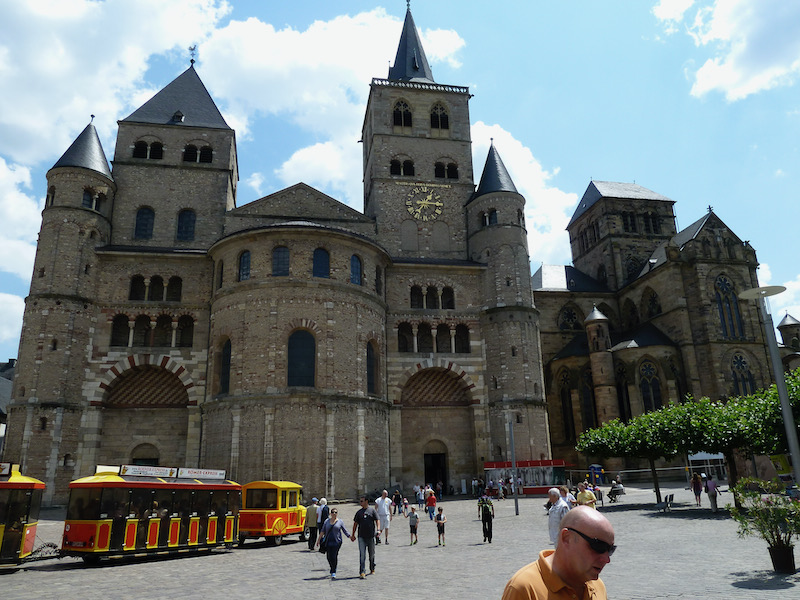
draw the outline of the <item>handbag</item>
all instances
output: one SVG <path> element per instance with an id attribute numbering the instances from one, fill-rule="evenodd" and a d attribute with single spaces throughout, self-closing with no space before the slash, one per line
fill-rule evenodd
<path id="1" fill-rule="evenodd" d="M 325 536 L 323 536 L 320 541 L 319 546 L 319 552 L 322 553 L 326 553 L 327 541 Z"/>

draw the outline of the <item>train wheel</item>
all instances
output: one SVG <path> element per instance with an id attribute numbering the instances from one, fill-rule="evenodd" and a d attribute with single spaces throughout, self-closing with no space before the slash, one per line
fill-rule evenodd
<path id="1" fill-rule="evenodd" d="M 100 564 L 101 560 L 99 556 L 92 554 L 88 554 L 81 557 L 83 561 L 86 565 L 93 566 Z"/>
<path id="2" fill-rule="evenodd" d="M 276 537 L 272 538 L 274 541 L 274 545 L 276 546 L 280 546 L 282 542 L 283 538 L 283 536 L 274 536 Z"/>

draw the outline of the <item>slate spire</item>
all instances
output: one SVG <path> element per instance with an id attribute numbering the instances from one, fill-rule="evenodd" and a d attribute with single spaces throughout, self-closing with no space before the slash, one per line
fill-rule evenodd
<path id="1" fill-rule="evenodd" d="M 492 141 L 487 157 L 479 185 L 473 197 L 478 197 L 487 194 L 497 192 L 507 192 L 518 193 L 518 192 Z"/>
<path id="2" fill-rule="evenodd" d="M 434 83 L 432 72 L 424 52 L 410 9 L 408 7 L 394 64 L 389 70 L 388 80 Z"/>
<path id="3" fill-rule="evenodd" d="M 98 135 L 94 125 L 90 122 L 61 157 L 53 166 L 52 169 L 63 167 L 79 167 L 95 171 L 113 181 L 112 175 Z"/>

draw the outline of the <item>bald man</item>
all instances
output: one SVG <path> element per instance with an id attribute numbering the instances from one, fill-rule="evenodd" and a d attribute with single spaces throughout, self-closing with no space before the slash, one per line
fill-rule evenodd
<path id="1" fill-rule="evenodd" d="M 606 588 L 599 576 L 615 550 L 613 526 L 600 512 L 586 506 L 579 506 L 569 511 L 562 519 L 556 549 L 540 551 L 538 560 L 520 569 L 507 583 L 501 599 L 505 600 L 607 600 Z"/>

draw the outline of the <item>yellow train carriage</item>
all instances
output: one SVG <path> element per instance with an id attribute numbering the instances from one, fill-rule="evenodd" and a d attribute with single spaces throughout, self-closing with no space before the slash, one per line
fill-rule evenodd
<path id="1" fill-rule="evenodd" d="M 299 534 L 301 541 L 306 540 L 308 533 L 305 522 L 306 509 L 302 504 L 302 485 L 288 481 L 256 481 L 242 485 L 242 508 L 239 514 L 239 543 L 243 544 L 246 539 L 255 539 L 263 537 L 272 544 L 279 545 L 285 535 Z"/>
<path id="2" fill-rule="evenodd" d="M 30 555 L 34 548 L 42 495 L 46 485 L 40 480 L 22 475 L 19 471 L 19 466 L 8 463 L 0 463 L 0 564 L 9 564 L 18 563 Z"/>

